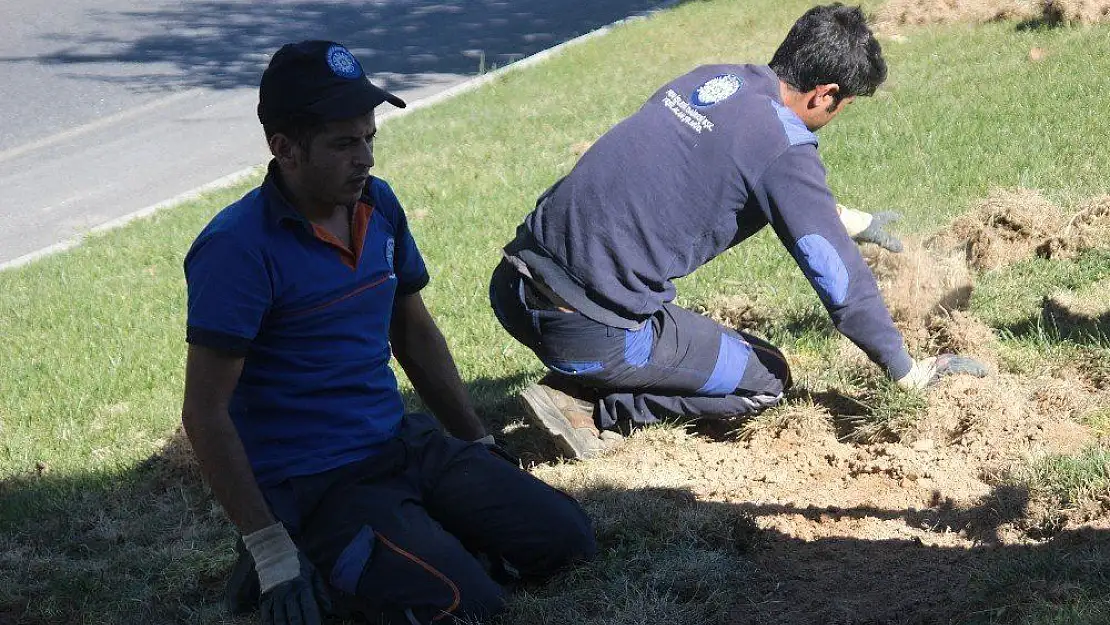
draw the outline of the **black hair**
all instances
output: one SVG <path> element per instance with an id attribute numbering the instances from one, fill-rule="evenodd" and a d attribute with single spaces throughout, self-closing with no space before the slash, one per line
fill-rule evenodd
<path id="1" fill-rule="evenodd" d="M 803 92 L 811 91 L 819 85 L 836 83 L 839 87 L 833 106 L 847 96 L 871 96 L 886 79 L 887 69 L 880 46 L 867 24 L 867 19 L 860 7 L 849 7 L 838 3 L 813 7 L 799 18 L 773 56 L 770 66 L 780 79 L 794 89 Z"/>
<path id="2" fill-rule="evenodd" d="M 326 122 L 316 116 L 310 115 L 290 115 L 279 117 L 268 117 L 262 121 L 263 129 L 268 143 L 275 134 L 284 134 L 306 152 L 310 151 L 310 147 L 313 140 L 326 126 Z"/>

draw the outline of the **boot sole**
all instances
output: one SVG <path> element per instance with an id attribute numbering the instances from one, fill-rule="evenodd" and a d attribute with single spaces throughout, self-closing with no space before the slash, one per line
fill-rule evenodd
<path id="1" fill-rule="evenodd" d="M 563 416 L 561 412 L 543 389 L 537 385 L 530 385 L 521 393 L 527 413 L 531 418 L 531 422 L 552 437 L 558 448 L 570 459 L 587 459 L 598 455 L 599 450 L 586 448 L 580 441 L 580 437 Z"/>

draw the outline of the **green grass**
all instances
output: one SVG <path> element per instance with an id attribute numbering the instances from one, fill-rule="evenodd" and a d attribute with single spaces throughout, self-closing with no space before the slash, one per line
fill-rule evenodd
<path id="1" fill-rule="evenodd" d="M 1029 467 L 1018 479 L 1029 487 L 1031 493 L 1049 498 L 1060 508 L 1077 507 L 1099 501 L 1110 501 L 1110 449 L 1099 447 L 1092 447 L 1076 455 L 1055 455 L 1040 459 Z"/>
<path id="2" fill-rule="evenodd" d="M 168 469 L 161 449 L 179 422 L 184 356 L 184 283 L 180 264 L 191 240 L 215 212 L 247 190 L 255 181 L 194 201 L 93 239 L 75 250 L 0 275 L 0 622 L 19 616 L 31 623 L 221 623 L 213 598 L 230 558 L 230 529 L 201 486 Z M 700 63 L 767 59 L 805 2 L 689 2 L 656 17 L 627 25 L 527 71 L 509 73 L 480 90 L 384 124 L 378 139 L 378 174 L 390 181 L 412 216 L 412 226 L 433 276 L 425 295 L 483 412 L 495 424 L 503 425 L 520 416 L 511 396 L 541 372 L 536 360 L 497 326 L 486 300 L 486 284 L 499 252 L 538 194 L 574 164 L 573 145 L 595 139 L 665 81 Z M 865 210 L 899 209 L 906 232 L 935 231 L 994 187 L 1029 186 L 1064 204 L 1109 190 L 1110 153 L 1097 142 L 1110 75 L 1106 28 L 1015 31 L 1012 24 L 914 30 L 906 43 L 884 42 L 891 69 L 890 83 L 876 98 L 862 99 L 819 135 L 832 187 L 842 201 Z M 544 588 L 525 595 L 512 607 L 520 622 L 558 622 L 574 596 L 605 625 L 656 620 L 709 623 L 730 602 L 742 601 L 742 590 L 724 594 L 688 580 L 711 579 L 716 588 L 735 588 L 742 580 L 719 572 L 745 562 L 724 547 L 725 539 L 695 522 L 711 539 L 699 546 L 693 533 L 671 536 L 661 529 L 676 506 L 640 526 L 626 527 L 632 513 L 606 507 L 609 495 L 598 494 L 588 506 L 617 516 L 611 527 L 602 523 L 603 560 L 557 581 L 572 586 L 568 595 Z M 767 336 L 807 362 L 827 362 L 835 346 L 817 299 L 776 239 L 764 233 L 680 283 L 681 303 L 691 305 L 758 289 L 763 302 L 789 314 L 771 324 Z M 1036 329 L 1036 303 L 1052 289 L 1083 286 L 1110 272 L 1110 256 L 1091 253 L 1070 264 L 1037 260 L 984 276 L 972 310 L 1002 332 L 1015 367 L 1031 367 L 1048 351 L 1061 361 L 1083 355 L 1110 372 L 1105 344 L 1074 344 Z M 1093 624 L 1110 612 L 1090 603 L 1059 607 L 1083 617 Z M 916 407 L 881 399 L 875 404 L 895 417 Z M 1040 65 L 1024 60 L 1033 45 L 1053 51 Z M 591 586 L 619 598 L 603 606 Z M 682 572 L 669 577 L 651 554 Z M 1065 622 L 1048 608 L 1040 623 Z M 701 569 L 703 559 L 724 565 Z M 1059 466 L 1054 481 L 1068 483 Z"/>

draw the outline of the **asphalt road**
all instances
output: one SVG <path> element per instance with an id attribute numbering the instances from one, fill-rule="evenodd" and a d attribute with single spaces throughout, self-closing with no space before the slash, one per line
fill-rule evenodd
<path id="1" fill-rule="evenodd" d="M 266 160 L 268 155 L 255 114 L 257 81 L 272 52 L 285 42 L 313 38 L 338 40 L 352 49 L 377 81 L 411 102 L 435 93 L 475 75 L 481 64 L 501 66 L 622 18 L 661 6 L 663 0 L 375 0 L 361 1 L 267 0 L 4 0 L 0 16 L 0 265 L 72 237 L 89 229 Z"/>

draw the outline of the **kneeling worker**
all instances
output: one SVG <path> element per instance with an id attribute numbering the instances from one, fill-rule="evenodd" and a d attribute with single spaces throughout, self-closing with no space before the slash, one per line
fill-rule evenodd
<path id="1" fill-rule="evenodd" d="M 792 379 L 782 352 L 766 342 L 674 305 L 674 281 L 770 225 L 819 296 L 836 326 L 892 378 L 907 387 L 923 388 L 941 375 L 960 372 L 984 376 L 982 365 L 950 354 L 915 362 L 909 355 L 855 242 L 874 241 L 898 252 L 901 244 L 882 228 L 886 218 L 839 207 L 828 188 L 815 134 L 858 96 L 872 95 L 888 72 L 879 47 L 860 9 L 836 4 L 811 8 L 794 25 L 768 65 L 712 65 L 699 67 L 663 86 L 634 114 L 608 131 L 581 157 L 571 172 L 544 193 L 518 230 L 491 279 L 490 296 L 496 317 L 512 336 L 536 353 L 552 372 L 523 393 L 529 414 L 572 458 L 594 455 L 630 426 L 654 423 L 662 418 L 712 418 L 754 414 L 780 402 Z"/>
<path id="2" fill-rule="evenodd" d="M 183 422 L 207 483 L 243 537 L 244 548 L 229 585 L 236 612 L 261 604 L 263 623 L 317 625 L 330 604 L 375 623 L 421 624 L 483 620 L 504 608 L 504 582 L 541 577 L 597 551 L 590 523 L 577 502 L 508 462 L 475 413 L 444 339 L 420 297 L 429 277 L 398 200 L 386 182 L 370 175 L 376 131 L 374 108 L 385 101 L 403 108 L 403 100 L 371 84 L 356 58 L 339 43 L 311 41 L 281 47 L 262 76 L 258 111 L 273 157 L 262 185 L 219 213 L 198 236 L 184 262 L 188 286 L 187 357 Z M 436 418 L 406 413 L 390 363 L 391 350 Z"/>

